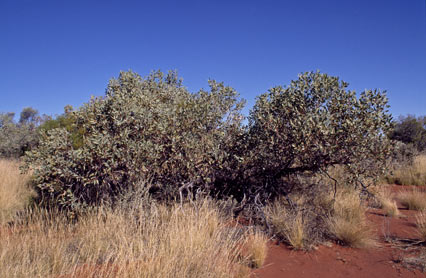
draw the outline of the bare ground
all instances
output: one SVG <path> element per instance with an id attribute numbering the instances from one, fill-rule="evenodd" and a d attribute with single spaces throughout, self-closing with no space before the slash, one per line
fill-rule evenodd
<path id="1" fill-rule="evenodd" d="M 426 277 L 426 272 L 421 272 L 426 263 L 426 247 L 424 243 L 420 243 L 416 237 L 415 211 L 410 211 L 399 205 L 401 216 L 397 218 L 385 217 L 381 209 L 369 209 L 368 218 L 374 225 L 379 243 L 377 247 L 368 249 L 357 249 L 340 246 L 333 243 L 320 246 L 315 250 L 309 252 L 295 251 L 283 244 L 270 243 L 268 256 L 263 267 L 254 271 L 253 277 L 265 278 L 292 277 L 304 278 L 323 277 L 343 277 L 347 278 L 354 277 Z M 392 191 L 406 190 L 408 187 L 394 186 Z"/>

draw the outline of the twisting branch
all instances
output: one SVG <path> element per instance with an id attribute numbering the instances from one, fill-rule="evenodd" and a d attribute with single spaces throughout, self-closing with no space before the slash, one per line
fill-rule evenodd
<path id="1" fill-rule="evenodd" d="M 264 206 L 260 200 L 259 199 L 260 196 L 259 193 L 255 196 L 254 202 L 255 208 L 260 215 L 260 216 L 265 224 L 268 231 L 269 234 L 271 231 L 270 225 L 269 224 L 264 213 Z"/>
<path id="2" fill-rule="evenodd" d="M 320 169 L 320 173 L 321 172 L 324 174 L 330 179 L 334 181 L 334 189 L 333 200 L 335 200 L 337 192 L 337 188 L 338 182 L 336 179 L 329 175 L 327 171 Z"/>
<path id="3" fill-rule="evenodd" d="M 235 207 L 234 214 L 237 215 L 242 211 L 243 211 L 247 203 L 247 201 L 246 194 L 244 193 L 242 201 L 241 200 L 240 205 Z"/>
<path id="4" fill-rule="evenodd" d="M 183 205 L 183 191 L 186 190 L 188 195 L 190 193 L 190 189 L 192 189 L 194 185 L 193 182 L 186 182 L 188 183 L 183 183 L 181 187 L 179 187 L 179 191 L 180 201 L 181 208 Z M 190 200 L 192 203 L 192 198 Z"/>

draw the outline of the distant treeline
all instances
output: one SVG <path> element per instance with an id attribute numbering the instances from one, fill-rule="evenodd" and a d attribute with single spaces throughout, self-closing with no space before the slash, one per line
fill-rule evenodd
<path id="1" fill-rule="evenodd" d="M 396 122 L 395 120 L 395 125 L 394 129 L 390 132 L 389 137 L 390 139 L 399 141 L 404 143 L 409 144 L 416 148 L 418 151 L 422 152 L 426 150 L 426 116 L 417 117 L 413 115 L 408 115 L 406 116 L 400 116 Z"/>

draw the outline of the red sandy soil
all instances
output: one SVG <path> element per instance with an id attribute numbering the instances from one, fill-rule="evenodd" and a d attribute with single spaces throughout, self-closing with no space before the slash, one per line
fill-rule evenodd
<path id="1" fill-rule="evenodd" d="M 403 257 L 415 257 L 418 251 L 416 249 L 398 248 L 411 241 L 416 241 L 415 216 L 416 212 L 407 210 L 400 206 L 401 217 L 397 218 L 385 217 L 380 209 L 370 209 L 368 213 L 368 218 L 375 226 L 379 243 L 377 247 L 369 249 L 357 249 L 339 246 L 335 244 L 331 244 L 319 246 L 317 250 L 307 252 L 291 250 L 288 246 L 282 244 L 278 244 L 271 243 L 266 261 L 263 267 L 254 271 L 253 277 L 260 278 L 276 278 L 281 277 L 290 278 L 294 277 L 301 278 L 328 277 L 326 278 L 343 277 L 347 278 L 354 277 L 372 277 L 376 278 L 383 277 L 426 277 L 426 273 L 417 270 L 404 268 L 400 262 Z M 407 187 L 393 186 L 392 191 L 396 193 L 401 190 L 406 190 Z"/>

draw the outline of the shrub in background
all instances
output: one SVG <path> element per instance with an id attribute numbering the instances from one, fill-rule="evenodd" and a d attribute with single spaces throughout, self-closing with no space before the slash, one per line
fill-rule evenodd
<path id="1" fill-rule="evenodd" d="M 400 116 L 398 121 L 396 121 L 395 127 L 389 134 L 390 139 L 399 141 L 413 146 L 422 152 L 426 150 L 426 116 L 416 118 L 415 116 L 411 115 L 405 116 Z"/>
<path id="2" fill-rule="evenodd" d="M 414 157 L 401 163 L 396 163 L 392 165 L 393 169 L 389 174 L 385 176 L 385 181 L 390 184 L 407 185 L 426 186 L 426 155 L 424 154 L 414 156 Z"/>
<path id="3" fill-rule="evenodd" d="M 55 118 L 51 118 L 44 121 L 38 128 L 41 133 L 46 133 L 50 130 L 59 128 L 63 128 L 67 130 L 70 134 L 71 139 L 74 150 L 80 148 L 83 144 L 84 130 L 82 126 L 78 126 L 76 121 L 76 117 L 73 111 L 73 106 L 67 105 L 64 109 L 64 114 L 60 115 Z"/>
<path id="4" fill-rule="evenodd" d="M 43 118 L 39 116 L 38 111 L 30 107 L 22 109 L 18 123 L 14 119 L 15 113 L 0 113 L 0 157 L 9 158 L 17 158 L 23 155 L 27 151 L 35 147 L 39 141 L 38 136 L 37 127 L 43 119 Z"/>

